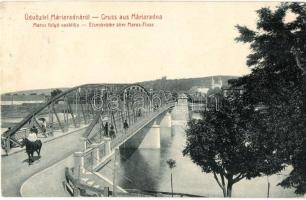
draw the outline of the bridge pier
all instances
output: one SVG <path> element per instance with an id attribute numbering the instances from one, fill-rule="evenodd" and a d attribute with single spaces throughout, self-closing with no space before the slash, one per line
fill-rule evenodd
<path id="1" fill-rule="evenodd" d="M 171 136 L 174 136 L 175 134 L 175 130 L 174 125 L 172 120 L 171 125 Z"/>
<path id="2" fill-rule="evenodd" d="M 157 125 L 155 121 L 154 123 L 151 128 L 151 129 L 147 134 L 143 141 L 142 142 L 139 146 L 140 149 L 159 149 L 160 147 L 160 125 Z"/>
<path id="3" fill-rule="evenodd" d="M 172 126 L 172 118 L 170 113 L 168 112 L 167 112 L 164 118 L 164 127 L 169 128 L 173 127 Z"/>
<path id="4" fill-rule="evenodd" d="M 155 136 L 154 139 L 156 139 L 152 141 L 155 148 L 160 148 L 160 126 L 156 124 L 153 124 L 152 129 L 153 129 L 152 131 Z"/>

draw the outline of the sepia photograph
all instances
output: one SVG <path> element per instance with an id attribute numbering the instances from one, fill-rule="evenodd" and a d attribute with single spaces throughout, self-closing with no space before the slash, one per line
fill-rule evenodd
<path id="1" fill-rule="evenodd" d="M 195 1 L 1 1 L 0 6 L 1 128 L 1 197 L 91 197 L 226 198 L 306 198 L 306 2 L 263 1 Z"/>

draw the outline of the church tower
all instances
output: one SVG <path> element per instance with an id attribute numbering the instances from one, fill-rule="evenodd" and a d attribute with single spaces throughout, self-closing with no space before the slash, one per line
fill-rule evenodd
<path id="1" fill-rule="evenodd" d="M 215 87 L 215 82 L 213 77 L 212 76 L 211 84 L 211 88 L 214 89 Z"/>
<path id="2" fill-rule="evenodd" d="M 217 81 L 214 80 L 214 77 L 212 77 L 211 82 L 211 89 L 220 88 L 221 89 L 223 85 L 222 79 L 219 77 Z"/>
<path id="3" fill-rule="evenodd" d="M 223 83 L 221 77 L 219 77 L 219 85 L 221 89 L 223 85 Z"/>

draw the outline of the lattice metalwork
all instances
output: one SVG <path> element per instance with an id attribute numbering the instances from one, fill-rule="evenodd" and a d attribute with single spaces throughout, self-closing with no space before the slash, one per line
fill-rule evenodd
<path id="1" fill-rule="evenodd" d="M 27 116 L 19 123 L 6 132 L 2 134 L 2 147 L 8 152 L 12 147 L 21 145 L 21 140 L 26 137 L 31 127 L 35 126 L 39 132 L 39 137 L 47 137 L 54 136 L 54 134 L 67 132 L 71 129 L 77 129 L 81 127 L 88 126 L 85 131 L 84 136 L 90 142 L 100 142 L 102 137 L 115 137 L 112 133 L 116 133 L 125 131 L 123 125 L 125 122 L 131 125 L 150 113 L 172 100 L 171 92 L 158 91 L 148 90 L 140 85 L 134 84 L 88 84 L 75 87 L 67 90 L 50 99 Z"/>

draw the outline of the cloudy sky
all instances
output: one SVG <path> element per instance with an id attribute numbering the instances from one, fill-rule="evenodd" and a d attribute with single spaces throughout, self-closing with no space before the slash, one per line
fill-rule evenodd
<path id="1" fill-rule="evenodd" d="M 62 3 L 58 2 L 48 3 L 22 2 L 24 3 L 9 3 L 1 5 L 2 25 L 5 29 L 1 42 L 1 92 L 6 92 L 30 89 L 64 87 L 69 87 L 87 83 L 97 83 L 114 82 L 118 83 L 133 82 L 156 79 L 166 76 L 170 79 L 175 78 L 201 77 L 213 75 L 241 75 L 249 73 L 245 63 L 249 50 L 247 45 L 234 42 L 234 38 L 239 35 L 234 26 L 239 23 L 255 29 L 257 16 L 255 10 L 266 6 L 274 7 L 280 3 L 274 2 L 155 2 L 144 2 L 140 3 L 130 2 L 116 2 Z M 162 15 L 163 19 L 155 22 L 154 27 L 146 28 L 91 28 L 87 26 L 76 28 L 32 28 L 33 21 L 27 21 L 23 18 L 26 13 L 31 14 L 62 14 L 66 15 L 79 14 L 95 16 L 108 15 L 130 15 L 134 13 L 148 15 L 155 14 Z M 94 23 L 111 22 L 99 19 L 92 19 Z"/>

